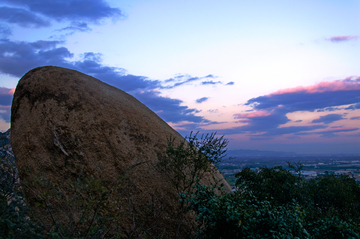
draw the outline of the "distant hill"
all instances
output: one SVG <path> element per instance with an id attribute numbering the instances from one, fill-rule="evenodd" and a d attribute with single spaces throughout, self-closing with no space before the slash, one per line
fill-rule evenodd
<path id="1" fill-rule="evenodd" d="M 238 149 L 240 150 L 228 150 L 227 153 L 227 158 L 230 157 L 275 157 L 292 156 L 296 156 L 299 154 L 292 152 L 273 151 L 249 150 L 240 149 Z"/>

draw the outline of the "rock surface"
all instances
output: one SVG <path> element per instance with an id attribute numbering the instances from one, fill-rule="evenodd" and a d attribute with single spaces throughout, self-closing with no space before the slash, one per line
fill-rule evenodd
<path id="1" fill-rule="evenodd" d="M 56 180 L 61 190 L 66 191 L 67 182 L 77 179 L 80 174 L 110 181 L 115 181 L 134 165 L 141 164 L 131 171 L 133 197 L 143 203 L 147 203 L 154 198 L 161 203 L 163 212 L 158 225 L 167 226 L 175 206 L 178 202 L 169 182 L 150 165 L 155 161 L 158 154 L 164 153 L 167 145 L 167 140 L 172 137 L 179 141 L 184 139 L 165 122 L 143 104 L 128 94 L 114 87 L 108 85 L 94 78 L 76 71 L 57 67 L 48 66 L 33 69 L 22 77 L 15 90 L 11 112 L 11 142 L 20 179 L 24 182 L 30 182 L 35 179 L 30 172 L 41 172 L 51 180 Z M 34 205 L 38 200 L 32 191 L 24 189 L 26 198 L 30 205 Z M 182 231 L 192 230 L 193 218 L 189 215 L 184 221 Z M 226 191 L 231 192 L 229 185 L 224 181 Z M 216 178 L 223 179 L 220 173 L 216 173 Z M 203 183 L 210 184 L 210 176 Z M 41 194 L 41 187 L 33 190 Z M 175 230 L 168 227 L 168 231 Z"/>

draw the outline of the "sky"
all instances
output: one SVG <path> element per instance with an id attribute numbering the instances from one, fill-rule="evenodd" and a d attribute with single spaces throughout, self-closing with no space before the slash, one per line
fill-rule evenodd
<path id="1" fill-rule="evenodd" d="M 70 68 L 95 77 L 132 95 L 143 103 L 184 136 L 189 135 L 191 131 L 206 133 L 216 132 L 218 136 L 224 135 L 229 141 L 228 149 L 241 149 L 279 151 L 312 154 L 360 154 L 360 0 L 255 0 L 191 0 L 130 0 L 0 0 L 0 131 L 10 128 L 11 101 L 18 81 L 27 72 L 36 67 L 48 65 Z"/>

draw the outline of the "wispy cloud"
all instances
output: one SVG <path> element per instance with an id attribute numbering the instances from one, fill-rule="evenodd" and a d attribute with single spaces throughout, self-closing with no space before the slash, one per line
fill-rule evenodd
<path id="1" fill-rule="evenodd" d="M 328 138 L 337 137 L 336 133 L 351 132 L 359 130 L 359 128 L 346 128 L 348 129 L 344 129 L 328 130 L 323 131 L 315 132 L 297 133 L 296 135 L 315 135 L 313 134 L 320 135 L 322 137 Z"/>
<path id="2" fill-rule="evenodd" d="M 218 113 L 218 109 L 211 109 L 206 112 L 213 113 Z"/>
<path id="3" fill-rule="evenodd" d="M 69 0 L 65 1 L 61 0 L 54 0 L 50 1 L 46 0 L 36 0 L 32 1 L 24 0 L 1 0 L 1 2 L 14 6 L 22 7 L 29 10 L 34 13 L 42 15 L 54 20 L 59 21 L 67 20 L 72 21 L 85 21 L 98 22 L 105 18 L 109 18 L 118 17 L 122 15 L 121 10 L 117 8 L 113 8 L 108 5 L 108 3 L 102 0 Z"/>
<path id="4" fill-rule="evenodd" d="M 174 99 L 161 96 L 159 91 L 153 90 L 139 90 L 132 93 L 135 97 L 148 107 L 159 115 L 164 121 L 173 123 L 177 123 L 185 121 L 192 123 L 211 122 L 200 116 L 196 116 L 195 114 L 200 112 L 195 109 L 191 109 L 186 106 L 180 105 L 184 102 L 178 99 Z"/>
<path id="5" fill-rule="evenodd" d="M 217 82 L 211 81 L 204 81 L 200 83 L 203 85 L 211 85 L 222 84 L 222 82 L 218 81 Z"/>
<path id="6" fill-rule="evenodd" d="M 203 77 L 194 77 L 187 75 L 181 75 L 168 79 L 164 81 L 165 85 L 161 88 L 166 89 L 171 89 L 184 85 L 188 85 L 201 80 L 212 78 L 217 78 L 217 77 L 210 74 L 208 75 Z M 209 80 L 205 81 L 204 81 L 200 84 L 204 85 L 209 84 L 223 84 L 220 81 L 216 82 Z M 170 82 L 170 86 L 169 84 Z"/>
<path id="7" fill-rule="evenodd" d="M 344 109 L 351 110 L 360 109 L 360 103 L 355 103 L 357 104 L 353 104 L 346 108 Z"/>
<path id="8" fill-rule="evenodd" d="M 322 123 L 327 124 L 340 120 L 344 119 L 343 115 L 341 114 L 327 114 L 329 115 L 321 116 L 319 118 L 312 120 L 311 124 L 312 123 Z"/>
<path id="9" fill-rule="evenodd" d="M 11 105 L 13 94 L 14 93 L 14 89 L 10 89 L 5 87 L 0 87 L 0 105 Z"/>
<path id="10" fill-rule="evenodd" d="M 15 89 L 11 89 L 4 87 L 0 87 L 0 117 L 8 123 L 10 122 L 10 116 L 11 106 L 14 90 Z"/>
<path id="11" fill-rule="evenodd" d="M 208 100 L 210 98 L 207 97 L 203 97 L 198 99 L 197 98 L 196 103 L 202 103 Z"/>
<path id="12" fill-rule="evenodd" d="M 74 55 L 67 48 L 59 46 L 64 42 L 60 41 L 15 42 L 7 40 L 0 40 L 0 73 L 16 77 L 20 77 L 33 68 L 46 65 L 51 65 L 63 67 L 76 70 L 92 76 L 133 95 L 155 112 L 166 121 L 174 123 L 184 121 L 197 123 L 210 122 L 203 117 L 195 115 L 200 112 L 195 109 L 191 109 L 183 105 L 181 100 L 163 97 L 156 89 L 163 89 L 160 81 L 147 78 L 149 77 L 126 74 L 125 70 L 121 68 L 107 66 L 102 64 L 102 56 L 100 53 L 88 52 L 82 54 L 82 59 L 75 61 L 71 61 Z M 0 88 L 0 102 L 4 107 L 10 106 L 13 93 L 9 94 L 10 89 L 4 88 Z M 1 112 L 0 117 L 9 122 L 10 113 L 4 108 Z M 193 77 L 186 80 L 189 82 L 196 80 L 198 77 Z"/>
<path id="13" fill-rule="evenodd" d="M 278 91 L 271 94 L 250 99 L 245 105 L 251 106 L 256 110 L 260 110 L 267 109 L 265 110 L 275 109 L 286 112 L 305 111 L 310 111 L 312 112 L 318 109 L 323 109 L 325 108 L 360 103 L 360 77 L 349 77 L 342 80 L 338 80 L 330 82 L 322 82 L 312 86 L 304 87 L 301 86 Z"/>
<path id="14" fill-rule="evenodd" d="M 25 9 L 8 7 L 4 6 L 5 7 L 0 7 L 0 20 L 5 21 L 5 22 L 18 25 L 22 27 L 31 28 L 49 27 L 51 25 L 49 21 L 37 15 L 36 14 Z"/>
<path id="15" fill-rule="evenodd" d="M 325 39 L 332 42 L 336 43 L 348 41 L 353 40 L 355 40 L 359 38 L 358 36 L 333 36 L 335 37 L 325 38 Z"/>
<path id="16" fill-rule="evenodd" d="M 238 120 L 237 122 L 245 124 L 241 126 L 232 128 L 232 134 L 237 133 L 249 133 L 254 137 L 269 137 L 278 135 L 303 133 L 312 131 L 318 129 L 324 129 L 328 126 L 324 125 L 292 126 L 287 127 L 283 126 L 290 121 L 286 114 L 299 111 L 306 111 L 311 112 L 335 109 L 341 106 L 352 104 L 357 106 L 360 101 L 360 77 L 349 77 L 342 80 L 338 80 L 330 82 L 322 82 L 311 86 L 303 87 L 303 86 L 281 90 L 275 92 L 270 94 L 250 99 L 244 104 L 252 107 L 253 112 L 249 112 L 234 114 L 234 119 Z M 310 123 L 321 123 L 328 124 L 344 118 L 342 114 L 330 114 L 314 120 Z M 332 135 L 341 131 L 332 131 L 331 134 Z M 325 132 L 320 135 L 325 135 Z"/>
<path id="17" fill-rule="evenodd" d="M 71 25 L 67 27 L 60 29 L 56 30 L 59 31 L 70 31 L 74 32 L 77 31 L 82 32 L 86 32 L 91 31 L 91 29 L 88 25 L 87 23 L 83 22 L 71 22 Z"/>
<path id="18" fill-rule="evenodd" d="M 116 20 L 125 16 L 123 12 L 119 9 L 110 7 L 106 1 L 102 0 L 50 0 L 35 0 L 31 1 L 25 0 L 0 0 L 0 3 L 5 3 L 7 6 L 0 7 L 0 20 L 6 24 L 8 24 L 0 28 L 4 29 L 0 30 L 0 34 L 4 37 L 11 35 L 11 31 L 3 31 L 10 28 L 7 25 L 14 24 L 26 28 L 37 28 L 50 27 L 54 21 L 57 22 L 70 22 L 69 26 L 56 31 L 70 31 L 70 33 L 65 34 L 65 36 L 73 34 L 76 31 L 89 31 L 91 30 L 87 23 L 97 24 L 101 24 L 107 19 L 111 19 Z M 52 36 L 53 39 L 56 36 Z"/>
<path id="19" fill-rule="evenodd" d="M 179 86 L 191 83 L 195 81 L 201 80 L 202 79 L 207 77 L 192 77 L 188 75 L 181 75 L 173 78 L 168 79 L 163 82 L 168 83 L 172 83 L 174 84 L 167 86 L 163 86 L 164 89 L 172 89 Z M 174 83 L 172 82 L 176 82 Z"/>
<path id="20" fill-rule="evenodd" d="M 0 24 L 0 39 L 7 39 L 8 37 L 12 35 L 12 31 L 11 31 L 10 27 L 6 26 L 2 24 Z"/>

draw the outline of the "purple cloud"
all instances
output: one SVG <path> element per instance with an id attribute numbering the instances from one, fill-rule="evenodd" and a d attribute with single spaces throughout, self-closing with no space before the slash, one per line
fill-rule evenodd
<path id="1" fill-rule="evenodd" d="M 360 117 L 351 117 L 350 120 L 360 120 Z"/>
<path id="2" fill-rule="evenodd" d="M 335 37 L 326 38 L 326 40 L 330 41 L 335 43 L 348 41 L 353 40 L 359 39 L 358 38 L 358 36 L 333 36 Z"/>
<path id="3" fill-rule="evenodd" d="M 10 123 L 11 110 L 11 106 L 9 105 L 10 106 L 6 106 L 0 105 L 0 118 L 4 120 L 6 123 Z"/>
<path id="4" fill-rule="evenodd" d="M 217 78 L 211 74 L 210 74 L 204 77 L 192 77 L 188 75 L 180 75 L 173 78 L 168 79 L 163 82 L 166 83 L 170 83 L 177 82 L 172 85 L 168 86 L 163 86 L 162 89 L 172 89 L 179 86 L 186 84 L 190 84 L 190 83 L 208 78 Z M 216 84 L 218 83 L 213 83 Z M 209 80 L 208 82 L 210 82 Z M 219 83 L 221 83 L 220 81 Z"/>
<path id="5" fill-rule="evenodd" d="M 29 10 L 34 13 L 40 14 L 54 20 L 59 21 L 67 20 L 72 21 L 86 21 L 98 23 L 101 20 L 105 18 L 114 18 L 122 16 L 122 13 L 120 9 L 110 7 L 105 1 L 101 0 L 54 0 L 49 1 L 47 0 L 1 0 L 0 2 L 8 4 L 13 6 L 17 6 L 22 7 Z"/>
<path id="6" fill-rule="evenodd" d="M 296 134 L 296 135 L 301 132 L 306 132 L 318 129 L 322 129 L 326 128 L 326 126 L 318 125 L 313 125 L 309 126 L 292 126 L 288 127 L 274 128 L 270 129 L 265 133 L 260 136 L 274 136 L 288 134 Z"/>
<path id="7" fill-rule="evenodd" d="M 201 103 L 206 101 L 210 98 L 207 97 L 203 97 L 198 99 L 197 98 L 196 103 Z"/>
<path id="8" fill-rule="evenodd" d="M 68 67 L 72 65 L 67 59 L 72 58 L 73 54 L 69 52 L 67 48 L 63 47 L 55 47 L 62 42 L 58 41 L 39 41 L 31 43 L 27 42 L 14 42 L 7 40 L 0 40 L 0 73 L 7 74 L 11 76 L 20 77 L 28 71 L 34 68 L 39 66 L 50 65 L 54 65 Z"/>
<path id="9" fill-rule="evenodd" d="M 120 9 L 110 7 L 106 1 L 102 0 L 50 0 L 34 0 L 30 1 L 26 0 L 0 0 L 0 3 L 4 3 L 9 6 L 4 6 L 0 7 L 0 20 L 8 24 L 16 24 L 22 27 L 29 28 L 38 28 L 51 26 L 51 21 L 64 22 L 71 22 L 70 26 L 56 30 L 59 31 L 72 31 L 60 37 L 71 35 L 76 31 L 82 32 L 91 30 L 87 23 L 100 24 L 103 20 L 108 18 L 117 19 L 124 16 Z M 5 38 L 11 35 L 8 26 L 0 27 L 0 35 Z"/>
<path id="10" fill-rule="evenodd" d="M 171 86 L 167 86 L 163 88 L 167 89 L 171 89 L 188 83 L 200 80 L 203 78 L 199 77 L 193 77 L 186 75 L 182 75 L 174 78 L 168 79 L 164 82 L 166 83 L 171 82 L 178 81 L 178 82 Z"/>
<path id="11" fill-rule="evenodd" d="M 218 77 L 211 74 L 208 75 L 204 77 L 207 78 L 216 78 Z"/>
<path id="12" fill-rule="evenodd" d="M 344 109 L 351 110 L 360 109 L 360 102 L 355 104 L 348 106 L 350 107 L 348 107 Z"/>
<path id="13" fill-rule="evenodd" d="M 73 32 L 77 31 L 84 32 L 91 31 L 91 29 L 88 25 L 87 23 L 83 22 L 78 22 L 74 21 L 76 22 L 71 22 L 71 25 L 67 27 L 57 30 L 58 31 L 73 31 Z"/>
<path id="14" fill-rule="evenodd" d="M 218 82 L 210 81 L 204 81 L 200 83 L 203 85 L 211 85 L 220 84 L 223 82 L 217 81 Z"/>
<path id="15" fill-rule="evenodd" d="M 67 48 L 57 46 L 64 42 L 58 41 L 16 42 L 6 40 L 0 40 L 0 73 L 16 77 L 20 77 L 33 68 L 46 65 L 51 65 L 63 67 L 76 70 L 92 76 L 133 95 L 156 113 L 167 122 L 177 123 L 183 121 L 198 123 L 211 122 L 200 116 L 195 116 L 199 111 L 180 105 L 184 102 L 180 100 L 163 97 L 154 89 L 160 89 L 164 88 L 159 80 L 152 80 L 147 77 L 127 74 L 125 70 L 121 68 L 106 66 L 102 64 L 101 54 L 97 53 L 89 52 L 82 54 L 83 59 L 76 61 L 70 61 L 73 55 Z M 8 102 L 3 107 L 10 107 L 10 100 L 12 96 L 6 95 L 1 96 L 0 91 L 0 102 Z M 10 115 L 6 109 L 1 109 L 0 116 L 8 122 Z M 189 82 L 199 79 L 199 77 L 192 77 L 185 80 Z M 5 89 L 4 94 L 10 89 Z"/>
<path id="16" fill-rule="evenodd" d="M 0 118 L 4 120 L 5 120 L 5 122 L 9 123 L 10 121 L 11 106 L 14 90 L 15 89 L 11 89 L 4 87 L 0 87 Z"/>
<path id="17" fill-rule="evenodd" d="M 343 115 L 339 114 L 327 114 L 329 115 L 321 116 L 317 119 L 312 120 L 311 124 L 312 123 L 321 123 L 328 124 L 333 122 L 336 121 L 343 119 Z"/>
<path id="18" fill-rule="evenodd" d="M 166 122 L 178 123 L 183 121 L 194 122 L 192 123 L 211 122 L 200 116 L 197 116 L 194 114 L 200 112 L 195 109 L 191 109 L 186 106 L 181 106 L 182 101 L 177 99 L 173 99 L 160 96 L 160 92 L 152 90 L 145 91 L 138 91 L 133 93 L 133 96 L 137 98 L 140 101 L 147 106 L 161 117 Z"/>
<path id="19" fill-rule="evenodd" d="M 22 27 L 29 27 L 33 28 L 48 27 L 51 25 L 48 21 L 38 16 L 32 12 L 26 10 L 21 8 L 14 8 L 3 6 L 5 7 L 0 7 L 0 20 L 4 21 L 8 23 L 16 24 Z"/>
<path id="20" fill-rule="evenodd" d="M 11 35 L 12 33 L 11 29 L 7 26 L 0 24 L 0 39 L 5 39 Z"/>
<path id="21" fill-rule="evenodd" d="M 251 106 L 254 112 L 246 113 L 234 114 L 234 119 L 236 119 L 241 123 L 246 123 L 246 125 L 232 128 L 232 134 L 237 133 L 242 133 L 246 132 L 256 136 L 256 137 L 281 135 L 286 134 L 292 134 L 303 133 L 318 129 L 323 129 L 327 126 L 320 125 L 279 127 L 290 121 L 286 115 L 293 112 L 300 111 L 307 111 L 312 112 L 325 109 L 330 111 L 338 106 L 353 104 L 357 105 L 360 101 L 360 77 L 348 77 L 347 79 L 330 82 L 322 82 L 312 86 L 304 87 L 298 87 L 290 89 L 281 90 L 271 94 L 250 99 L 245 105 Z M 330 123 L 342 119 L 344 115 L 330 114 L 313 121 L 312 123 Z"/>
<path id="22" fill-rule="evenodd" d="M 320 135 L 322 137 L 328 138 L 337 137 L 336 133 L 347 132 L 351 132 L 359 130 L 360 128 L 349 128 L 347 129 L 341 129 L 331 130 L 316 132 L 314 132 L 298 133 L 295 135 L 315 135 L 313 134 Z"/>
<path id="23" fill-rule="evenodd" d="M 218 109 L 211 109 L 206 112 L 214 113 L 218 113 Z"/>
<path id="24" fill-rule="evenodd" d="M 0 105 L 3 105 L 8 106 L 6 105 L 11 105 L 12 101 L 13 93 L 14 93 L 14 89 L 10 89 L 5 87 L 0 87 Z"/>
<path id="25" fill-rule="evenodd" d="M 338 107 L 327 107 L 325 108 L 316 110 L 316 112 L 326 112 L 326 111 L 330 112 L 342 109 L 344 108 Z"/>

